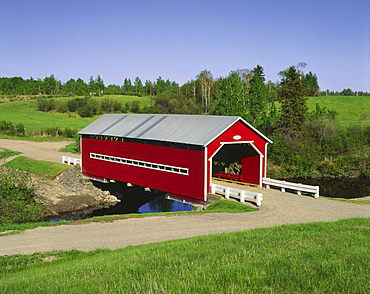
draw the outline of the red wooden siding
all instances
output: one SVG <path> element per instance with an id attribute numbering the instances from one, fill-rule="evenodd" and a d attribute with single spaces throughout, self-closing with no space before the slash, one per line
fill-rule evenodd
<path id="1" fill-rule="evenodd" d="M 259 185 L 260 183 L 260 156 L 253 156 L 251 157 L 243 158 L 242 161 L 242 181 L 246 183 L 256 184 Z"/>
<path id="2" fill-rule="evenodd" d="M 264 157 L 265 155 L 265 147 L 267 143 L 262 137 L 246 125 L 240 120 L 233 125 L 224 132 L 207 146 L 208 159 L 212 157 L 219 149 L 223 145 L 220 143 L 236 143 L 240 142 L 253 141 L 253 144 Z M 254 181 L 250 182 L 251 181 L 244 181 L 246 182 L 259 185 L 260 181 L 259 180 L 260 174 L 259 170 L 260 164 L 258 160 L 258 167 L 256 166 L 255 162 L 249 161 L 248 164 L 252 164 L 251 169 L 255 171 L 258 169 L 258 174 L 252 177 L 247 178 Z M 210 187 L 211 175 L 211 166 L 212 162 L 208 161 L 208 167 L 207 186 Z M 262 177 L 265 176 L 265 160 L 263 157 L 262 164 Z M 238 140 L 234 139 L 235 136 L 241 136 Z M 242 162 L 243 169 L 246 169 Z M 258 159 L 261 157 L 257 155 Z M 244 162 L 247 164 L 247 161 Z"/>
<path id="3" fill-rule="evenodd" d="M 94 139 L 82 138 L 82 173 L 93 177 L 113 179 L 168 192 L 174 194 L 185 196 L 188 200 L 196 202 L 203 203 L 204 199 L 204 151 L 199 151 L 161 146 L 124 142 Z M 90 153 L 94 153 L 154 163 L 161 165 L 169 165 L 188 169 L 188 175 L 178 174 L 136 166 L 90 158 Z"/>

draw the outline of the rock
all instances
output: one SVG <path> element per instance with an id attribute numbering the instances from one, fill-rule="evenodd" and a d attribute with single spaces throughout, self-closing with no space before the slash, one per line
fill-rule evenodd
<path id="1" fill-rule="evenodd" d="M 118 198 L 108 192 L 110 191 L 103 191 L 92 184 L 90 180 L 83 178 L 82 174 L 79 167 L 74 166 L 62 172 L 55 180 L 45 180 L 37 179 L 36 192 L 46 206 L 48 211 L 47 216 L 48 219 L 59 217 L 63 219 L 78 219 L 90 216 L 95 209 L 107 208 L 121 201 Z"/>

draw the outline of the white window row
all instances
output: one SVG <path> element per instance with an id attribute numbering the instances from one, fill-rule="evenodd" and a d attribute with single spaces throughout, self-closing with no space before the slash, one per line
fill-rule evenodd
<path id="1" fill-rule="evenodd" d="M 189 170 L 188 168 L 184 168 L 167 165 L 160 164 L 143 161 L 136 160 L 118 157 L 99 154 L 94 153 L 90 153 L 90 158 L 112 162 L 129 165 L 136 166 L 144 168 L 152 169 L 161 171 L 168 172 L 185 175 L 189 175 Z"/>

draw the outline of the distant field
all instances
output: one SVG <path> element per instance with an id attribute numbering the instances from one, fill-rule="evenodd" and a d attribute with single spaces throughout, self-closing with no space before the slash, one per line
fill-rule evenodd
<path id="1" fill-rule="evenodd" d="M 28 100 L 0 103 L 0 120 L 12 121 L 14 124 L 23 123 L 28 131 L 44 129 L 53 127 L 66 128 L 72 128 L 81 129 L 96 119 L 98 116 L 87 118 L 82 118 L 73 113 L 69 113 L 46 112 L 36 111 L 37 103 L 36 99 L 28 99 Z M 339 113 L 338 120 L 341 125 L 359 124 L 364 125 L 370 124 L 370 97 L 362 96 L 358 97 L 352 96 L 323 96 L 319 97 L 309 97 L 308 104 L 310 110 L 314 109 L 317 102 L 322 107 L 326 107 Z M 123 104 L 137 100 L 142 107 L 151 105 L 152 101 L 150 97 L 143 97 L 116 95 L 106 95 L 103 97 L 95 97 L 92 99 L 100 99 L 109 98 L 119 101 Z M 60 100 L 67 100 L 75 97 L 64 98 L 54 98 Z"/>
<path id="2" fill-rule="evenodd" d="M 337 111 L 339 113 L 337 118 L 340 124 L 343 125 L 358 124 L 365 125 L 370 124 L 370 96 L 321 96 L 319 97 L 310 97 L 308 100 L 308 104 L 309 110 L 314 110 L 317 102 L 321 107 L 327 107 L 328 109 Z"/>
<path id="3" fill-rule="evenodd" d="M 27 100 L 24 101 L 0 103 L 0 120 L 12 121 L 14 124 L 23 123 L 28 131 L 29 131 L 54 127 L 65 128 L 72 128 L 81 129 L 96 119 L 98 116 L 87 118 L 82 118 L 73 113 L 67 114 L 69 113 L 45 112 L 37 111 L 37 100 Z M 95 97 L 92 99 L 99 99 L 110 98 L 119 101 L 123 104 L 137 100 L 140 102 L 141 107 L 150 105 L 151 101 L 151 97 L 141 97 L 117 95 L 106 95 L 103 97 Z M 68 98 L 54 98 L 57 100 L 67 100 L 74 97 Z"/>

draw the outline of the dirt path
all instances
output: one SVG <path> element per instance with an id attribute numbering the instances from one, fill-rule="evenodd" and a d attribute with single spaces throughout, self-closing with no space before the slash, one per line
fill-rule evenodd
<path id="1" fill-rule="evenodd" d="M 62 148 L 71 143 L 70 141 L 52 142 L 44 142 L 24 141 L 18 140 L 0 139 L 0 147 L 1 147 L 15 151 L 23 152 L 21 155 L 37 160 L 49 161 L 59 163 L 61 164 L 62 156 L 68 156 L 77 158 L 80 156 L 72 153 L 61 152 L 57 151 Z"/>
<path id="2" fill-rule="evenodd" d="M 20 234 L 0 237 L 1 246 L 0 255 L 25 254 L 55 250 L 66 250 L 75 249 L 87 251 L 99 248 L 107 248 L 114 249 L 127 246 L 144 244 L 211 234 L 244 230 L 285 224 L 321 221 L 334 221 L 339 219 L 355 217 L 370 217 L 370 205 L 362 205 L 330 200 L 322 198 L 316 199 L 311 197 L 285 193 L 276 190 L 260 189 L 264 194 L 261 211 L 241 214 L 215 213 L 201 214 L 189 214 L 169 216 L 163 216 L 121 220 L 110 223 L 92 223 L 88 224 L 38 228 L 33 230 L 28 230 Z"/>

